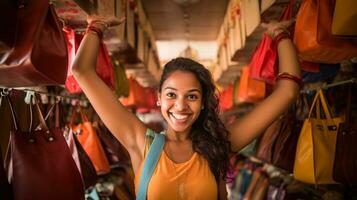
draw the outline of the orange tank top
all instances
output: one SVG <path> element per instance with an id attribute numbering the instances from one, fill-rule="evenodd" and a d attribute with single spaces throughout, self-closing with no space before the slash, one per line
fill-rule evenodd
<path id="1" fill-rule="evenodd" d="M 214 176 L 209 167 L 207 160 L 195 152 L 189 160 L 183 163 L 174 163 L 167 155 L 163 149 L 157 165 L 154 171 L 148 186 L 147 196 L 147 200 L 178 200 L 182 199 L 189 200 L 196 200 L 200 199 L 211 200 L 217 199 L 217 184 Z M 144 162 L 142 162 L 136 174 L 135 181 L 135 189 L 137 193 L 139 182 L 139 177 L 140 177 Z"/>

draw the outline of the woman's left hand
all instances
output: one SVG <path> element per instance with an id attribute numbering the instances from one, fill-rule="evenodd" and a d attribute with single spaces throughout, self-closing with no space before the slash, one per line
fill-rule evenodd
<path id="1" fill-rule="evenodd" d="M 281 21 L 271 21 L 268 23 L 262 23 L 262 27 L 265 28 L 267 33 L 273 36 L 277 35 L 279 31 L 280 32 L 283 31 L 287 31 L 287 29 L 296 21 L 293 19 L 289 20 Z"/>
<path id="2" fill-rule="evenodd" d="M 92 23 L 98 24 L 104 26 L 104 28 L 107 28 L 115 26 L 122 24 L 125 20 L 125 17 L 123 17 L 120 19 L 119 19 L 115 17 L 109 16 L 111 17 L 106 16 L 94 15 L 89 15 L 87 18 L 87 23 L 90 24 L 94 24 Z"/>

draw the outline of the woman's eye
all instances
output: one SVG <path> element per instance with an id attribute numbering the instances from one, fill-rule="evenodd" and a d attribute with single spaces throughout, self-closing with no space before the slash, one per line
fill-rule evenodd
<path id="1" fill-rule="evenodd" d="M 194 100 L 198 99 L 198 96 L 196 95 L 191 94 L 193 95 L 188 95 L 188 99 L 190 100 Z"/>
<path id="2" fill-rule="evenodd" d="M 166 96 L 171 98 L 175 97 L 175 94 L 172 92 L 170 92 L 166 94 Z"/>

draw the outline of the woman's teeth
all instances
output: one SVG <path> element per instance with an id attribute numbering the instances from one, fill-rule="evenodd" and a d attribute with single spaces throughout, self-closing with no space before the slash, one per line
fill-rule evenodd
<path id="1" fill-rule="evenodd" d="M 181 114 L 176 114 L 172 113 L 172 115 L 175 119 L 180 120 L 184 120 L 188 118 L 188 116 L 186 113 L 185 115 Z"/>

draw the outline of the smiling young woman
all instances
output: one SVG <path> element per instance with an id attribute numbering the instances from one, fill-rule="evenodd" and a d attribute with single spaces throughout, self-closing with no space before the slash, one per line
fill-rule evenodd
<path id="1" fill-rule="evenodd" d="M 241 149 L 266 129 L 297 97 L 299 90 L 298 82 L 300 74 L 295 49 L 289 37 L 280 37 L 281 30 L 285 29 L 292 22 L 272 22 L 266 26 L 269 31 L 278 36 L 279 72 L 286 75 L 280 79 L 274 92 L 249 113 L 238 121 L 232 123 L 229 127 L 225 127 L 219 118 L 218 99 L 215 86 L 210 73 L 204 66 L 192 60 L 184 58 L 176 58 L 166 64 L 159 84 L 158 104 L 161 108 L 161 112 L 168 125 L 165 136 L 165 145 L 148 186 L 147 199 L 225 199 L 219 191 L 220 180 L 224 180 L 229 166 L 229 154 Z M 109 26 L 117 25 L 121 22 L 116 19 L 97 16 L 90 16 L 87 23 L 96 28 L 89 28 L 80 46 L 72 69 L 76 79 L 93 106 L 105 124 L 129 152 L 136 177 L 136 188 L 140 177 L 145 156 L 144 152 L 146 135 L 148 129 L 134 114 L 129 112 L 117 99 L 113 93 L 96 74 L 95 67 L 101 33 Z"/>

